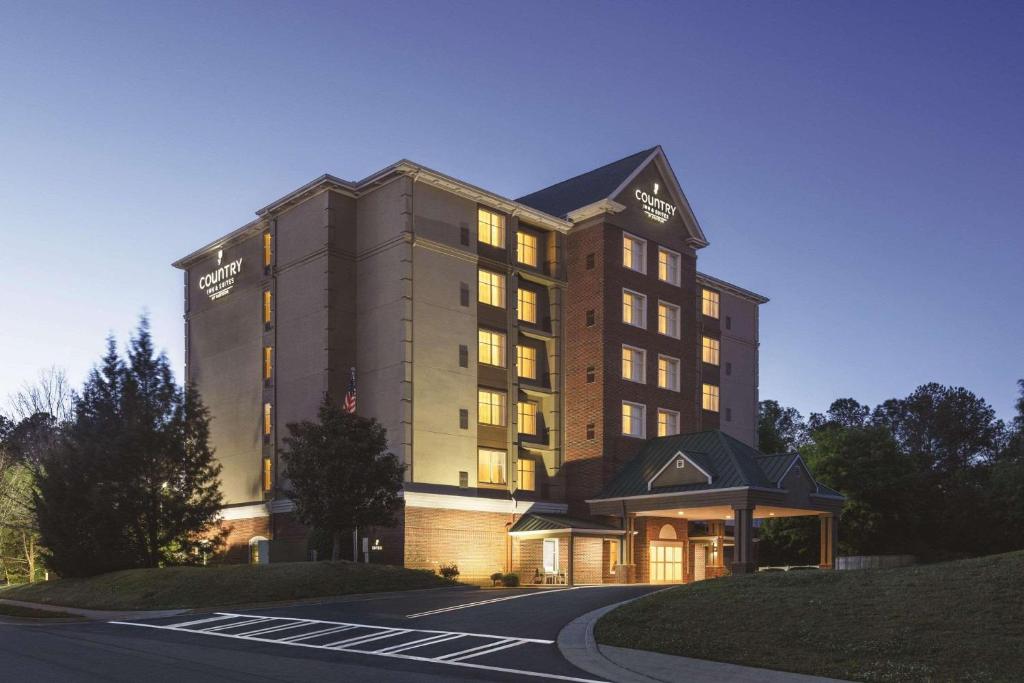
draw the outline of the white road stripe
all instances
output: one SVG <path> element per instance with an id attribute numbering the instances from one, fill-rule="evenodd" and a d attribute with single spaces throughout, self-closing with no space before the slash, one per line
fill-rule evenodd
<path id="1" fill-rule="evenodd" d="M 258 629 L 254 631 L 248 631 L 237 635 L 243 636 L 261 636 L 270 633 L 274 633 L 285 630 L 297 628 L 310 625 L 310 624 L 303 622 L 291 622 L 284 624 L 280 624 L 271 627 Z"/>
<path id="2" fill-rule="evenodd" d="M 275 639 L 277 642 L 288 643 L 311 639 L 319 636 L 323 636 L 354 629 L 357 627 L 350 625 L 336 627 L 320 630 L 279 639 Z"/>
<path id="3" fill-rule="evenodd" d="M 447 660 L 453 662 L 460 662 L 469 659 L 489 654 L 514 647 L 521 645 L 523 644 L 518 641 L 511 642 L 495 646 L 485 650 Z"/>
<path id="4" fill-rule="evenodd" d="M 222 615 L 176 624 L 173 625 L 174 628 L 182 628 L 203 623 L 218 621 L 222 621 L 226 619 L 230 619 L 235 617 L 235 615 Z"/>
<path id="5" fill-rule="evenodd" d="M 545 595 L 579 589 L 583 587 L 576 587 L 557 589 L 542 589 L 532 593 L 527 593 L 462 604 L 423 612 L 406 615 L 407 618 L 415 618 L 453 611 L 501 602 L 509 600 L 541 595 Z"/>
<path id="6" fill-rule="evenodd" d="M 331 643 L 325 644 L 324 647 L 335 649 L 344 649 L 352 646 L 405 634 L 411 632 L 407 629 L 385 629 L 383 633 L 378 629 L 376 633 L 366 634 L 365 635 Z"/>
<path id="7" fill-rule="evenodd" d="M 268 617 L 259 617 L 261 618 L 250 619 L 223 625 L 208 628 L 194 629 L 188 629 L 193 632 L 210 633 L 232 628 L 253 625 L 260 623 L 265 623 L 271 619 Z"/>
<path id="8" fill-rule="evenodd" d="M 452 635 L 432 635 L 428 637 L 383 648 L 372 651 L 375 653 L 381 653 L 400 652 L 433 644 L 437 644 L 465 637 L 458 634 Z"/>
<path id="9" fill-rule="evenodd" d="M 470 648 L 464 650 L 446 654 L 435 658 L 438 661 L 445 661 L 449 660 L 454 661 L 463 656 L 481 650 L 485 650 L 500 644 L 504 644 L 516 641 L 514 638 L 506 638 L 493 642 L 487 643 Z"/>

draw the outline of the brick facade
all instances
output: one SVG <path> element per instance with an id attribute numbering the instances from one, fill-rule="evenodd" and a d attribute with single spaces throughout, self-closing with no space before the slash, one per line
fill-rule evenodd
<path id="1" fill-rule="evenodd" d="M 506 531 L 518 518 L 512 514 L 415 507 L 405 509 L 404 561 L 405 567 L 429 569 L 436 571 L 440 564 L 456 562 L 460 571 L 460 580 L 479 583 L 488 582 L 490 575 L 496 572 L 505 572 L 510 565 L 511 538 Z"/>

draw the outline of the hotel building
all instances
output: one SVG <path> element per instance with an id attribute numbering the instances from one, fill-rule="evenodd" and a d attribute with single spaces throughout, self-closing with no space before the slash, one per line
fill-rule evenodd
<path id="1" fill-rule="evenodd" d="M 467 580 L 483 580 L 496 571 L 519 573 L 523 582 L 691 581 L 722 573 L 729 558 L 738 572 L 751 568 L 751 520 L 768 515 L 814 514 L 822 517 L 822 564 L 830 566 L 838 495 L 817 485 L 797 455 L 764 456 L 756 452 L 758 309 L 768 299 L 697 271 L 697 251 L 708 243 L 660 146 L 514 200 L 405 160 L 354 183 L 325 175 L 257 211 L 257 219 L 174 263 L 184 271 L 186 371 L 212 413 L 211 438 L 221 464 L 230 557 L 239 561 L 306 560 L 308 531 L 294 520 L 280 455 L 287 423 L 313 418 L 325 394 L 339 403 L 356 368 L 359 414 L 374 417 L 387 429 L 390 450 L 405 463 L 404 510 L 395 528 L 363 530 L 371 560 L 427 568 L 454 561 Z"/>

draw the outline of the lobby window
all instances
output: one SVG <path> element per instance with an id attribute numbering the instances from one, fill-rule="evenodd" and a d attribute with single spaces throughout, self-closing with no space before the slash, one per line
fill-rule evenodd
<path id="1" fill-rule="evenodd" d="M 622 401 L 622 433 L 627 436 L 631 436 L 641 438 L 645 438 L 645 430 L 646 408 L 643 404 Z"/>
<path id="2" fill-rule="evenodd" d="M 263 295 L 263 322 L 268 325 L 271 323 L 273 310 L 272 307 L 272 294 L 270 290 L 264 290 Z"/>
<path id="3" fill-rule="evenodd" d="M 717 319 L 719 316 L 719 293 L 708 289 L 702 289 L 702 313 L 706 316 Z"/>
<path id="4" fill-rule="evenodd" d="M 662 355 L 658 356 L 658 387 L 675 391 L 679 391 L 679 381 L 680 363 L 678 359 Z"/>
<path id="5" fill-rule="evenodd" d="M 622 378 L 631 381 L 641 383 L 645 383 L 645 365 L 646 355 L 644 350 L 634 347 L 622 345 Z"/>
<path id="6" fill-rule="evenodd" d="M 659 437 L 665 436 L 674 435 L 679 433 L 679 412 L 665 409 L 658 409 L 657 416 L 657 428 Z"/>
<path id="7" fill-rule="evenodd" d="M 504 248 L 505 244 L 505 216 L 501 214 L 482 208 L 478 208 L 478 238 L 480 242 L 498 248 Z"/>
<path id="8" fill-rule="evenodd" d="M 263 435 L 266 437 L 270 437 L 272 430 L 272 404 L 268 402 L 264 403 L 263 416 Z"/>
<path id="9" fill-rule="evenodd" d="M 481 303 L 501 308 L 505 308 L 505 275 L 483 269 L 479 269 L 479 273 L 478 277 L 479 281 L 478 301 Z"/>
<path id="10" fill-rule="evenodd" d="M 536 491 L 536 462 L 531 459 L 524 459 L 520 458 L 517 462 L 517 474 L 518 488 L 527 491 Z"/>
<path id="11" fill-rule="evenodd" d="M 478 389 L 478 421 L 480 424 L 496 426 L 506 426 L 506 421 L 505 405 L 506 397 L 504 392 L 482 389 Z"/>
<path id="12" fill-rule="evenodd" d="M 270 458 L 264 458 L 263 461 L 262 484 L 262 488 L 264 492 L 271 492 L 273 484 L 272 475 L 272 462 Z"/>
<path id="13" fill-rule="evenodd" d="M 646 273 L 646 261 L 645 257 L 646 245 L 646 241 L 624 232 L 623 237 L 623 265 L 627 268 L 642 273 Z"/>
<path id="14" fill-rule="evenodd" d="M 537 267 L 538 263 L 537 257 L 538 239 L 536 235 L 527 232 L 517 231 L 517 258 L 520 263 L 533 267 Z"/>
<path id="15" fill-rule="evenodd" d="M 659 280 L 675 285 L 680 285 L 680 254 L 662 247 L 658 251 L 658 276 Z"/>
<path id="16" fill-rule="evenodd" d="M 646 296 L 633 291 L 624 289 L 623 292 L 623 322 L 636 327 L 646 328 Z"/>
<path id="17" fill-rule="evenodd" d="M 265 268 L 270 268 L 272 261 L 272 236 L 270 232 L 263 232 L 263 264 Z"/>
<path id="18" fill-rule="evenodd" d="M 536 323 L 537 319 L 537 293 L 528 289 L 519 288 L 517 295 L 517 309 L 518 319 L 530 323 Z"/>
<path id="19" fill-rule="evenodd" d="M 485 484 L 504 485 L 506 482 L 506 455 L 505 451 L 501 450 L 479 448 L 478 451 L 478 483 Z"/>
<path id="20" fill-rule="evenodd" d="M 478 334 L 478 349 L 479 363 L 499 367 L 505 367 L 505 363 L 506 337 L 504 333 L 483 329 L 479 329 Z"/>
<path id="21" fill-rule="evenodd" d="M 678 306 L 664 302 L 658 302 L 658 333 L 675 338 L 679 339 L 679 334 L 680 310 Z"/>
<path id="22" fill-rule="evenodd" d="M 273 347 L 269 346 L 265 346 L 263 356 L 263 375 L 265 380 L 269 380 L 272 378 L 273 368 L 272 362 L 273 354 Z"/>
<path id="23" fill-rule="evenodd" d="M 702 358 L 703 362 L 713 365 L 719 365 L 720 343 L 718 339 L 705 336 L 702 339 Z"/>
<path id="24" fill-rule="evenodd" d="M 530 379 L 537 379 L 537 349 L 531 346 L 517 345 L 517 372 L 519 377 Z"/>
<path id="25" fill-rule="evenodd" d="M 719 388 L 717 385 L 703 384 L 702 395 L 702 409 L 714 412 L 719 412 Z"/>
<path id="26" fill-rule="evenodd" d="M 517 403 L 518 433 L 534 436 L 537 435 L 537 415 L 538 403 L 530 401 L 521 401 Z"/>

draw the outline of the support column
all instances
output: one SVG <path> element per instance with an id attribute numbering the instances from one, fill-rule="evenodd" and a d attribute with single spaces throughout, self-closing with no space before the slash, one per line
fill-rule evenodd
<path id="1" fill-rule="evenodd" d="M 753 560 L 753 518 L 754 506 L 747 508 L 733 508 L 735 523 L 735 545 L 733 562 L 731 568 L 734 574 L 752 573 L 755 568 Z"/>
<path id="2" fill-rule="evenodd" d="M 567 574 L 566 578 L 568 586 L 574 586 L 574 535 L 570 530 L 568 537 L 568 549 L 567 570 Z"/>
<path id="3" fill-rule="evenodd" d="M 820 553 L 819 566 L 823 569 L 834 569 L 835 565 L 837 537 L 838 535 L 838 516 L 831 513 L 820 516 L 820 540 L 819 547 Z"/>

